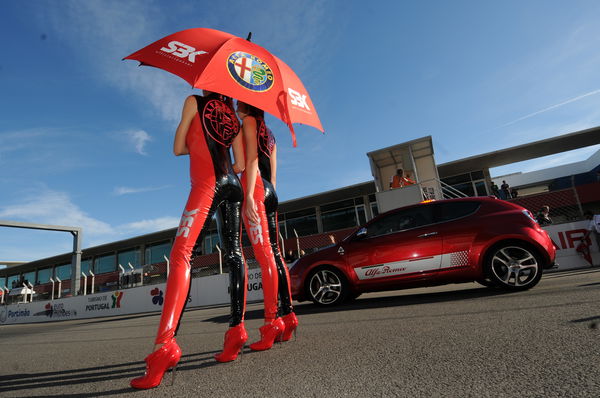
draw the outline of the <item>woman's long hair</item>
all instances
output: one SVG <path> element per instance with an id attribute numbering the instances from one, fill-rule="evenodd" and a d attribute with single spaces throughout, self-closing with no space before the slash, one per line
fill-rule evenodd
<path id="1" fill-rule="evenodd" d="M 250 116 L 252 116 L 256 118 L 264 119 L 264 111 L 260 109 L 248 104 L 238 100 L 237 102 L 238 106 L 239 109 L 244 113 Z"/>

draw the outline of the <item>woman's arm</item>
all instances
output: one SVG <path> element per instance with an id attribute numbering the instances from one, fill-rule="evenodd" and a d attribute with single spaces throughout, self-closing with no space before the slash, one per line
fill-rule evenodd
<path id="1" fill-rule="evenodd" d="M 272 151 L 270 156 L 271 176 L 271 182 L 274 188 L 276 189 L 276 185 L 277 167 L 277 148 L 276 144 L 275 144 Z"/>
<path id="2" fill-rule="evenodd" d="M 245 159 L 243 145 L 243 133 L 237 135 L 232 144 L 234 159 L 233 169 L 236 174 L 243 172 L 245 168 Z"/>
<path id="3" fill-rule="evenodd" d="M 197 104 L 196 99 L 192 96 L 188 96 L 185 101 L 183 107 L 181 120 L 176 130 L 173 147 L 173 151 L 176 156 L 184 155 L 189 154 L 189 150 L 186 144 L 186 138 L 189 127 L 193 118 L 197 112 Z"/>
<path id="4" fill-rule="evenodd" d="M 259 218 L 253 196 L 258 172 L 257 132 L 256 123 L 256 119 L 251 116 L 246 116 L 243 121 L 242 127 L 246 152 L 246 159 L 245 172 L 247 192 L 244 202 L 244 212 L 247 218 L 253 223 L 258 224 L 259 222 Z"/>

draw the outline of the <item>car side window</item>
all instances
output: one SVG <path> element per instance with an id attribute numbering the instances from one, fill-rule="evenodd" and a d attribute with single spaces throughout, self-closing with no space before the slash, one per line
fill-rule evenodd
<path id="1" fill-rule="evenodd" d="M 473 213 L 478 210 L 481 202 L 469 201 L 461 201 L 455 202 L 439 203 L 435 205 L 435 222 L 443 222 L 464 217 Z"/>
<path id="2" fill-rule="evenodd" d="M 370 224 L 367 228 L 367 237 L 369 238 L 424 226 L 433 223 L 433 215 L 432 206 L 417 206 L 415 207 L 398 211 L 383 217 Z"/>

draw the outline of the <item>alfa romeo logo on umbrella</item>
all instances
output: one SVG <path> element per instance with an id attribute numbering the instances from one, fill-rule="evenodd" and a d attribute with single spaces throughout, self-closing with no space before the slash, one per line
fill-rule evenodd
<path id="1" fill-rule="evenodd" d="M 268 64 L 259 58 L 249 53 L 239 51 L 229 55 L 227 62 L 227 67 L 230 74 L 235 81 L 244 87 L 250 90 L 260 92 L 268 91 L 273 85 L 274 80 L 272 71 Z"/>

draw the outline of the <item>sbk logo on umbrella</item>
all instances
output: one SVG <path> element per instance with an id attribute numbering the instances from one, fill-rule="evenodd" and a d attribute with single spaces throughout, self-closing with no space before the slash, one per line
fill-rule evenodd
<path id="1" fill-rule="evenodd" d="M 304 95 L 299 92 L 296 91 L 291 88 L 288 88 L 288 93 L 289 93 L 292 105 L 295 105 L 301 108 L 303 108 L 309 111 L 310 111 L 310 109 L 307 103 L 307 95 Z"/>
<path id="2" fill-rule="evenodd" d="M 202 50 L 196 50 L 195 48 L 185 44 L 178 41 L 171 41 L 166 47 L 162 47 L 160 50 L 164 52 L 169 53 L 176 56 L 180 58 L 187 58 L 190 63 L 195 63 L 195 59 L 197 55 L 207 54 L 207 52 Z"/>

